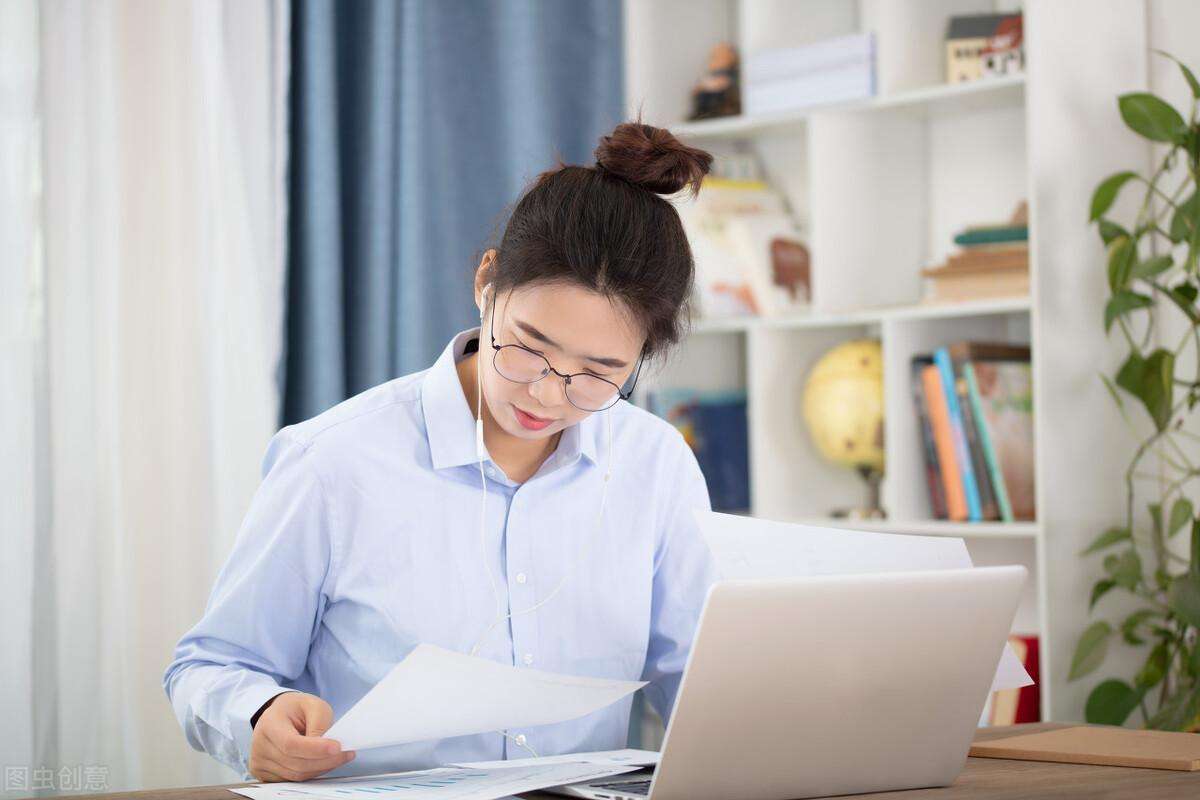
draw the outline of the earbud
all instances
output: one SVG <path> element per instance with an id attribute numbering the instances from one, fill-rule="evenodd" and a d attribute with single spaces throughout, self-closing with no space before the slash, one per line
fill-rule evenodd
<path id="1" fill-rule="evenodd" d="M 481 291 L 481 297 L 479 313 L 479 317 L 481 321 L 483 320 L 485 313 L 487 302 L 487 296 L 490 289 L 490 283 L 485 285 Z"/>

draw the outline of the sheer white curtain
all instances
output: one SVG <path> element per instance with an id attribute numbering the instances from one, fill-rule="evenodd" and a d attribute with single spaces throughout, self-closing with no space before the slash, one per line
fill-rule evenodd
<path id="1" fill-rule="evenodd" d="M 37 235 L 39 210 L 39 133 L 37 100 L 38 64 L 37 9 L 34 0 L 0 3 L 0 577 L 4 602 L 0 617 L 4 631 L 0 654 L 0 709 L 6 729 L 0 735 L 0 764 L 28 765 L 33 755 L 33 709 L 28 700 L 34 690 L 32 672 L 35 550 L 39 520 L 38 486 L 39 464 L 37 441 L 45 437 L 39 430 L 45 342 L 41 334 L 40 267 Z"/>
<path id="2" fill-rule="evenodd" d="M 13 207 L 22 214 L 15 224 L 3 223 L 4 376 L 0 406 L 6 452 L 3 491 L 16 491 L 15 517 L 5 513 L 4 615 L 7 638 L 17 631 L 18 652 L 2 647 L 0 705 L 17 728 L 0 736 L 0 762 L 54 768 L 100 765 L 110 790 L 224 781 L 233 775 L 188 748 L 160 686 L 175 639 L 196 620 L 254 489 L 263 448 L 276 426 L 279 401 L 275 377 L 282 336 L 284 183 L 288 22 L 286 0 L 159 2 L 85 0 L 4 3 L 0 30 L 36 14 L 40 69 L 42 200 L 25 168 L 39 144 L 5 128 L 3 157 L 19 174 L 4 184 L 3 219 Z M 43 269 L 37 270 L 37 238 L 25 239 L 41 214 Z M 0 48 L 7 90 L 9 62 L 30 57 Z"/>

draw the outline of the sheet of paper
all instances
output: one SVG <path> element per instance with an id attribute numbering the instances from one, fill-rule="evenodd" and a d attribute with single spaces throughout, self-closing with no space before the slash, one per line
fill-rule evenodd
<path id="1" fill-rule="evenodd" d="M 561 722 L 577 718 L 604 707 L 641 688 L 646 682 L 571 676 L 507 665 L 424 643 L 417 646 L 326 732 L 325 736 L 338 741 L 347 751 Z"/>
<path id="2" fill-rule="evenodd" d="M 507 760 L 452 763 L 449 767 L 496 768 L 537 764 L 583 763 L 606 766 L 634 765 L 639 767 L 643 766 L 656 765 L 659 761 L 660 752 L 656 751 L 633 749 L 623 749 L 608 751 L 596 751 L 530 758 L 522 758 Z"/>
<path id="3" fill-rule="evenodd" d="M 956 537 L 910 535 L 860 531 L 786 523 L 707 511 L 696 510 L 696 519 L 715 557 L 722 578 L 770 578 L 917 570 L 967 568 L 973 566 L 964 539 Z M 1035 683 L 1010 647 L 1006 644 L 991 687 L 992 691 L 1026 686 Z"/>
<path id="4" fill-rule="evenodd" d="M 229 790 L 254 800 L 335 800 L 413 798 L 421 800 L 492 800 L 542 788 L 608 777 L 636 770 L 637 766 L 606 766 L 576 763 L 562 763 L 491 769 L 439 767 L 434 769 L 352 778 L 320 779 L 298 783 L 271 783 Z"/>

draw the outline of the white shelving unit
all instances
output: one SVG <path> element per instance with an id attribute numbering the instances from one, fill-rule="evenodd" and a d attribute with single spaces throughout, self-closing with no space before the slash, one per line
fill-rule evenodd
<path id="1" fill-rule="evenodd" d="M 1089 685 L 1066 683 L 1071 652 L 1088 618 L 1087 596 L 1100 566 L 1079 559 L 1078 551 L 1122 514 L 1120 469 L 1128 455 L 1115 408 L 1096 375 L 1111 370 L 1116 355 L 1099 322 L 1106 297 L 1099 241 L 1085 223 L 1091 190 L 1106 174 L 1148 163 L 1149 150 L 1121 128 L 1114 99 L 1121 92 L 1147 88 L 1147 50 L 1170 31 L 1152 29 L 1155 18 L 1197 12 L 1170 0 L 1113 0 L 1099 9 L 1082 0 L 626 0 L 626 91 L 628 111 L 716 154 L 755 153 L 771 184 L 784 193 L 812 251 L 812 309 L 794 317 L 700 320 L 672 362 L 644 381 L 641 397 L 658 385 L 747 390 L 753 515 L 823 525 L 852 525 L 894 533 L 964 536 L 975 564 L 1021 563 L 1032 575 L 1012 629 L 1040 635 L 1042 719 L 1081 719 Z M 932 519 L 910 386 L 911 357 L 964 338 L 1028 343 L 1033 349 L 1037 522 L 952 523 Z M 878 97 L 767 116 L 685 122 L 691 90 L 714 43 L 730 40 L 746 54 L 866 30 L 876 33 Z M 803 381 L 814 362 L 835 344 L 862 336 L 880 339 L 884 355 L 887 472 L 881 492 L 886 521 L 849 522 L 830 519 L 831 508 L 860 504 L 866 489 L 856 473 L 827 464 L 813 448 L 799 413 Z M 1032 296 L 952 305 L 922 305 L 921 269 L 946 257 L 954 234 L 966 224 L 1006 219 L 1022 198 L 1030 205 Z M 1027 75 L 946 86 L 942 66 L 944 28 L 952 15 L 1023 9 Z"/>

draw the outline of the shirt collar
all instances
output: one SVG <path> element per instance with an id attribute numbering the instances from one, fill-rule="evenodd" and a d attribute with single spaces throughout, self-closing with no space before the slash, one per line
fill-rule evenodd
<path id="1" fill-rule="evenodd" d="M 421 385 L 421 402 L 433 468 L 439 469 L 477 463 L 475 448 L 475 420 L 463 391 L 455 366 L 464 356 L 468 342 L 480 336 L 480 328 L 476 327 L 456 334 L 427 372 Z M 602 421 L 593 413 L 578 423 L 563 430 L 556 451 L 552 456 L 562 465 L 572 464 L 582 456 L 592 464 L 596 464 L 596 441 L 598 428 Z M 480 342 L 480 349 L 482 357 L 488 357 L 491 345 Z"/>

